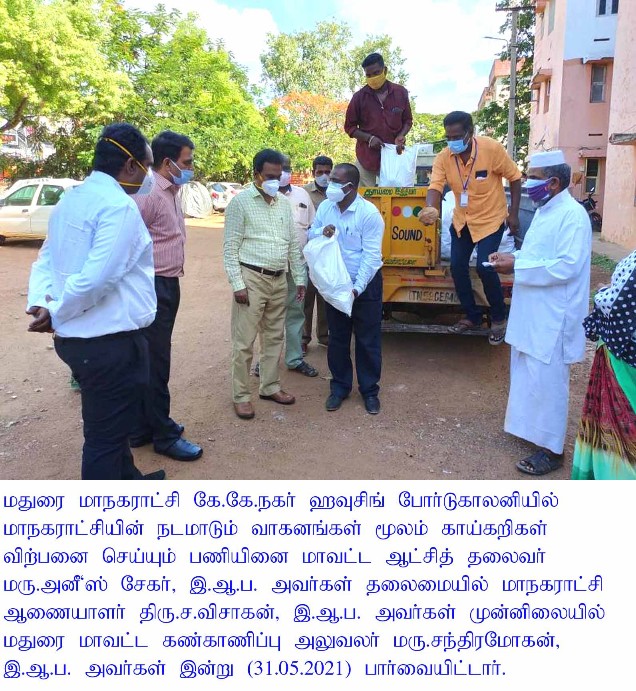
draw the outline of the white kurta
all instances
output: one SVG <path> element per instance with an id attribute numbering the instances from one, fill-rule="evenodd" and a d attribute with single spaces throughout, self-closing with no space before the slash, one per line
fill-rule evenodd
<path id="1" fill-rule="evenodd" d="M 562 453 L 567 425 L 569 388 L 569 365 L 585 358 L 585 336 L 582 323 L 589 310 L 591 245 L 591 225 L 586 210 L 565 190 L 538 209 L 515 260 L 515 280 L 506 340 L 511 346 L 511 383 L 504 430 L 556 453 Z"/>

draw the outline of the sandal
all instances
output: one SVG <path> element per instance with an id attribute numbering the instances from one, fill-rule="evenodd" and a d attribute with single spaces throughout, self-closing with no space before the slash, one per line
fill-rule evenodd
<path id="1" fill-rule="evenodd" d="M 563 455 L 558 456 L 550 453 L 544 450 L 540 450 L 532 455 L 520 461 L 516 465 L 517 469 L 524 473 L 537 476 L 544 475 L 559 469 L 563 464 Z"/>
<path id="2" fill-rule="evenodd" d="M 498 345 L 504 342 L 506 331 L 507 324 L 505 320 L 501 322 L 493 322 L 491 328 L 488 338 L 490 345 Z"/>
<path id="3" fill-rule="evenodd" d="M 476 324 L 471 321 L 467 318 L 462 318 L 457 322 L 449 327 L 448 329 L 450 333 L 459 334 L 465 333 L 467 331 L 473 330 L 481 328 L 481 324 Z"/>

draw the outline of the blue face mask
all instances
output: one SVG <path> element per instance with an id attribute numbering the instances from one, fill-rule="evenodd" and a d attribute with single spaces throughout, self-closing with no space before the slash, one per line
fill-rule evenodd
<path id="1" fill-rule="evenodd" d="M 171 163 L 180 171 L 180 175 L 176 176 L 171 173 L 172 178 L 175 185 L 181 185 L 185 184 L 189 182 L 193 179 L 194 175 L 194 171 L 187 169 L 181 169 L 175 162 L 171 160 Z"/>
<path id="2" fill-rule="evenodd" d="M 447 140 L 447 144 L 452 154 L 457 155 L 465 152 L 468 147 L 468 143 L 463 140 Z"/>

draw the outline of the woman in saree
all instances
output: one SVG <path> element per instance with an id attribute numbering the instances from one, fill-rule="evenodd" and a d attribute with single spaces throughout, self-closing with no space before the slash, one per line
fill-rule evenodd
<path id="1" fill-rule="evenodd" d="M 636 479 L 636 250 L 620 262 L 613 273 L 610 285 L 599 290 L 594 299 L 594 309 L 584 322 L 587 338 L 598 343 L 592 367 L 574 452 L 572 479 L 578 480 L 597 479 Z"/>

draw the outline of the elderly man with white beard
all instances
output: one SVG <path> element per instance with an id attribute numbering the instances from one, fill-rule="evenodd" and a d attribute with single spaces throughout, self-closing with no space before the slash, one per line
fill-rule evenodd
<path id="1" fill-rule="evenodd" d="M 538 448 L 533 454 L 517 463 L 517 468 L 522 472 L 533 475 L 544 475 L 562 466 L 568 414 L 570 365 L 583 360 L 585 351 L 585 335 L 582 321 L 588 314 L 590 291 L 591 225 L 587 212 L 568 192 L 572 172 L 560 150 L 535 153 L 531 158 L 528 171 L 527 190 L 537 209 L 520 250 L 509 254 L 495 253 L 488 257 L 492 268 L 499 273 L 514 273 L 515 279 L 506 339 L 511 346 L 510 389 L 504 429 L 509 433 L 533 443 Z"/>

